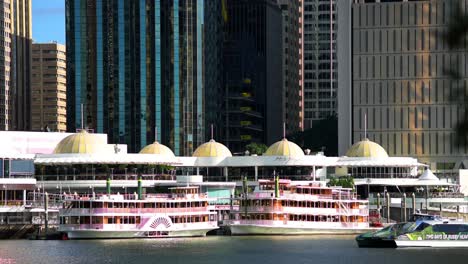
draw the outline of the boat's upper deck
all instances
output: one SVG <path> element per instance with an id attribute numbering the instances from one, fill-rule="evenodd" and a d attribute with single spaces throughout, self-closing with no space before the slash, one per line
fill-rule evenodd
<path id="1" fill-rule="evenodd" d="M 273 180 L 260 180 L 258 186 L 253 193 L 246 194 L 248 199 L 255 199 L 276 198 L 282 200 L 350 200 L 367 203 L 367 200 L 359 200 L 356 193 L 350 188 L 336 187 L 338 186 L 328 187 L 325 182 L 318 181 L 304 182 L 295 182 L 288 180 L 279 180 L 277 187 L 275 187 L 275 181 Z M 279 197 L 275 197 L 275 189 L 278 188 Z"/>

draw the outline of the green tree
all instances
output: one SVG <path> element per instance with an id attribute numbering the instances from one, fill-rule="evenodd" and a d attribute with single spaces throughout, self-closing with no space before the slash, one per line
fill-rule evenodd
<path id="1" fill-rule="evenodd" d="M 246 150 L 248 150 L 250 154 L 254 154 L 261 155 L 266 152 L 267 148 L 268 148 L 265 144 L 252 142 L 252 143 L 249 144 L 245 146 Z"/>
<path id="2" fill-rule="evenodd" d="M 327 182 L 327 186 L 341 186 L 341 187 L 354 189 L 355 185 L 354 183 L 354 179 L 351 177 L 345 176 L 343 176 L 338 178 L 332 177 L 330 178 L 328 184 Z"/>

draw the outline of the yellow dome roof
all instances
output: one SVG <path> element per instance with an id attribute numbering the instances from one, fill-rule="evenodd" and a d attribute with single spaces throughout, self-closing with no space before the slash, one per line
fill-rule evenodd
<path id="1" fill-rule="evenodd" d="M 142 154 L 153 154 L 170 157 L 175 157 L 175 156 L 172 150 L 166 146 L 162 144 L 161 144 L 157 141 L 155 141 L 155 142 L 144 147 L 139 153 Z"/>
<path id="2" fill-rule="evenodd" d="M 203 144 L 198 147 L 194 152 L 192 156 L 195 157 L 232 157 L 232 154 L 228 148 L 222 144 L 215 141 L 215 140 L 211 139 L 210 141 Z"/>
<path id="3" fill-rule="evenodd" d="M 366 139 L 363 140 L 356 143 L 349 148 L 346 154 L 346 156 L 351 157 L 363 157 L 380 158 L 384 158 L 388 157 L 388 155 L 386 151 L 383 147 L 376 143 L 366 138 Z"/>
<path id="4" fill-rule="evenodd" d="M 64 154 L 68 153 L 75 154 L 91 154 L 99 152 L 106 144 L 105 140 L 101 137 L 94 134 L 89 133 L 85 130 L 81 130 L 80 132 L 66 137 L 59 142 L 55 148 L 54 151 L 55 154 Z"/>
<path id="5" fill-rule="evenodd" d="M 282 140 L 275 143 L 270 146 L 264 154 L 264 155 L 269 156 L 286 156 L 297 157 L 304 156 L 304 153 L 302 149 L 296 144 L 287 140 L 286 138 L 282 139 Z"/>

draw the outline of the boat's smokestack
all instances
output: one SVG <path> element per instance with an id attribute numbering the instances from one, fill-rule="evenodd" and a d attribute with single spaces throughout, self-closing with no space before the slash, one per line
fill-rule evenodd
<path id="1" fill-rule="evenodd" d="M 279 176 L 276 176 L 275 179 L 275 198 L 279 198 Z"/>
<path id="2" fill-rule="evenodd" d="M 142 194 L 142 178 L 140 175 L 138 178 L 138 199 L 141 200 L 143 199 Z"/>
<path id="3" fill-rule="evenodd" d="M 111 180 L 109 176 L 106 181 L 106 185 L 107 193 L 110 197 L 111 194 Z"/>
<path id="4" fill-rule="evenodd" d="M 243 182 L 243 193 L 246 194 L 247 192 L 247 177 L 244 177 L 243 180 L 242 184 Z"/>

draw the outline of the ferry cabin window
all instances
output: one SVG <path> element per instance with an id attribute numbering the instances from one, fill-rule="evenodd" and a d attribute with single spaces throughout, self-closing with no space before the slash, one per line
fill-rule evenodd
<path id="1" fill-rule="evenodd" d="M 103 224 L 103 217 L 101 216 L 93 216 L 92 219 L 92 224 Z"/>
<path id="2" fill-rule="evenodd" d="M 140 217 L 138 216 L 122 216 L 118 217 L 108 217 L 107 219 L 107 223 L 110 224 L 140 224 Z"/>
<path id="3" fill-rule="evenodd" d="M 414 231 L 421 231 L 425 229 L 427 227 L 431 225 L 429 224 L 424 222 L 420 224 L 415 229 Z"/>
<path id="4" fill-rule="evenodd" d="M 72 216 L 71 215 L 69 224 L 80 224 L 80 217 L 78 216 Z"/>
<path id="5" fill-rule="evenodd" d="M 443 232 L 447 234 L 457 234 L 462 232 L 464 233 L 468 233 L 468 225 L 462 224 L 440 224 L 432 226 L 433 232 Z"/>
<path id="6" fill-rule="evenodd" d="M 155 208 L 155 203 L 144 203 L 143 206 L 143 208 Z"/>

